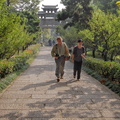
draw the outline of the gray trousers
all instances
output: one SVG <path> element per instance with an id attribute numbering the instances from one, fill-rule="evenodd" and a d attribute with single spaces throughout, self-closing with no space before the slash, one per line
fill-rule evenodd
<path id="1" fill-rule="evenodd" d="M 64 71 L 65 61 L 65 57 L 63 56 L 61 57 L 60 57 L 57 59 L 55 59 L 56 66 L 56 70 L 55 73 L 56 77 L 59 77 L 64 75 Z"/>

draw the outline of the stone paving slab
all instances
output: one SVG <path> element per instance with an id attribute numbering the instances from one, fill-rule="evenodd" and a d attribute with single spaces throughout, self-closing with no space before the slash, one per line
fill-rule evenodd
<path id="1" fill-rule="evenodd" d="M 64 79 L 63 79 L 58 83 L 57 83 L 55 75 L 55 64 L 54 60 L 50 55 L 51 47 L 43 47 L 40 52 L 39 54 L 28 69 L 24 72 L 2 93 L 0 93 L 0 120 L 120 120 L 120 97 L 114 93 L 109 89 L 83 71 L 82 72 L 80 81 L 76 81 L 73 77 L 72 72 L 73 65 L 71 62 L 67 61 L 65 67 L 65 72 Z"/>

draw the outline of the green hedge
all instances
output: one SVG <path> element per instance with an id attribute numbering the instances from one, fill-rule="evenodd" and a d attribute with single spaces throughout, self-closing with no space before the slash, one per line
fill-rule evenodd
<path id="1" fill-rule="evenodd" d="M 117 84 L 117 82 L 120 83 L 120 64 L 116 62 L 104 61 L 103 60 L 89 57 L 88 56 L 87 60 L 84 61 L 84 65 L 89 68 L 95 71 L 99 74 L 111 81 L 115 81 Z"/>
<path id="2" fill-rule="evenodd" d="M 108 79 L 103 77 L 100 75 L 95 71 L 90 69 L 90 68 L 83 66 L 83 68 L 82 69 L 90 75 L 99 81 L 100 83 L 105 85 L 109 88 L 114 92 L 118 94 L 119 96 L 120 94 L 120 84 L 117 84 L 113 81 L 108 80 Z"/>
<path id="3" fill-rule="evenodd" d="M 1 60 L 0 63 L 0 79 L 3 78 L 8 74 L 18 70 L 23 69 L 21 68 L 29 63 L 27 62 L 29 58 L 35 56 L 37 52 L 40 48 L 40 44 L 36 44 L 38 45 L 31 45 L 30 48 L 29 48 L 18 55 L 12 57 L 8 60 L 4 59 L 6 60 Z"/>
<path id="4" fill-rule="evenodd" d="M 1 60 L 0 63 L 0 78 L 6 77 L 5 76 L 5 75 L 10 73 L 13 72 L 14 62 L 13 61 Z"/>
<path id="5" fill-rule="evenodd" d="M 120 94 L 120 64 L 116 62 L 112 62 L 108 61 L 107 62 L 100 59 L 93 58 L 89 57 L 88 56 L 86 61 L 85 59 L 83 66 L 84 64 L 83 69 L 84 70 L 89 74 L 98 80 L 103 84 L 107 86 L 109 88 L 114 92 L 118 94 L 119 96 Z"/>

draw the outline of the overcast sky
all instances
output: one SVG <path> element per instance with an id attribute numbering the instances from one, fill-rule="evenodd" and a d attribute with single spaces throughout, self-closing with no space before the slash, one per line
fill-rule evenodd
<path id="1" fill-rule="evenodd" d="M 60 1 L 62 0 L 43 0 L 40 4 L 40 11 L 43 3 L 43 5 L 58 5 L 59 10 L 62 10 L 60 9 L 65 8 L 63 4 L 60 4 Z"/>

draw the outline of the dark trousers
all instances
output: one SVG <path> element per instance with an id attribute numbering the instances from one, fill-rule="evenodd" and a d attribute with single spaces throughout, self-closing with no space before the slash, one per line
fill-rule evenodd
<path id="1" fill-rule="evenodd" d="M 75 77 L 77 73 L 77 79 L 80 79 L 81 69 L 82 65 L 82 61 L 79 62 L 75 61 L 74 62 L 74 70 L 73 74 Z"/>

